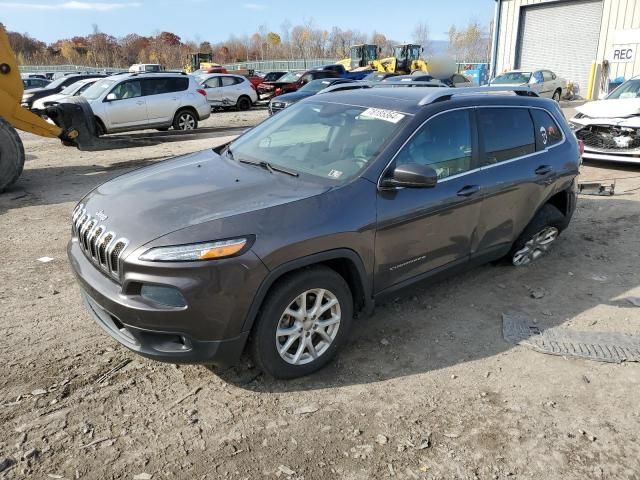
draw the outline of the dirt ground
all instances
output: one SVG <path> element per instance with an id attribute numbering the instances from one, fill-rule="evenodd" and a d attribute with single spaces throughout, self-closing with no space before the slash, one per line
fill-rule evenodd
<path id="1" fill-rule="evenodd" d="M 610 364 L 545 355 L 504 342 L 501 332 L 501 313 L 515 311 L 527 314 L 544 326 L 560 326 L 577 330 L 640 333 L 640 309 L 623 298 L 640 295 L 640 168 L 587 163 L 582 170 L 582 179 L 617 179 L 617 195 L 610 197 L 581 196 L 573 222 L 547 257 L 526 268 L 487 265 L 432 285 L 420 285 L 378 306 L 373 317 L 355 323 L 349 344 L 329 367 L 310 377 L 284 383 L 264 377 L 245 359 L 240 366 L 223 371 L 158 363 L 134 355 L 107 336 L 86 314 L 65 256 L 73 205 L 92 187 L 127 171 L 178 154 L 204 149 L 223 142 L 225 138 L 208 138 L 105 153 L 82 153 L 53 141 L 22 135 L 28 156 L 24 175 L 10 191 L 0 196 L 1 259 L 0 275 L 0 478 L 131 479 L 372 479 L 640 479 L 640 364 Z M 209 126 L 249 125 L 267 116 L 263 109 L 247 113 L 219 113 L 205 123 Z M 545 289 L 542 298 L 531 298 L 530 289 Z M 46 264 L 37 260 L 46 256 L 54 259 Z"/>

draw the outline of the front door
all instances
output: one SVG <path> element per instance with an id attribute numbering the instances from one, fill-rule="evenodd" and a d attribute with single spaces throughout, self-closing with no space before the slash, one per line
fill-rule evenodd
<path id="1" fill-rule="evenodd" d="M 473 235 L 478 221 L 481 202 L 479 179 L 480 172 L 475 168 L 473 110 L 468 108 L 441 113 L 431 118 L 417 131 L 396 156 L 390 167 L 411 163 L 417 163 L 431 166 L 436 170 L 439 179 L 436 187 L 419 189 L 405 188 L 390 190 L 379 190 L 377 200 L 378 219 L 375 248 L 376 267 L 375 282 L 376 293 L 417 276 L 439 268 L 451 263 L 468 258 Z"/>
<path id="2" fill-rule="evenodd" d="M 108 130 L 128 127 L 143 127 L 147 125 L 148 121 L 146 103 L 141 90 L 141 82 L 138 80 L 129 80 L 121 83 L 115 86 L 108 96 L 109 100 L 105 99 L 105 113 L 109 123 Z"/>
<path id="3" fill-rule="evenodd" d="M 221 85 L 219 76 L 218 76 L 207 79 L 203 84 L 205 90 L 208 103 L 212 106 L 220 106 L 222 101 Z"/>

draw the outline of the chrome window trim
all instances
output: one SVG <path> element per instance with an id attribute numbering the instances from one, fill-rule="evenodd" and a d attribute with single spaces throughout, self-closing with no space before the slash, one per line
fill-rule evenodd
<path id="1" fill-rule="evenodd" d="M 384 168 L 378 179 L 377 186 L 378 190 L 393 190 L 402 189 L 405 187 L 381 188 L 381 181 L 396 158 L 405 147 L 422 128 L 431 120 L 445 113 L 461 110 L 466 110 L 484 108 L 513 108 L 536 109 L 541 110 L 548 113 L 562 134 L 562 141 L 545 148 L 545 149 L 489 165 L 485 165 L 438 180 L 436 186 L 441 183 L 484 170 L 530 157 L 539 154 L 547 152 L 551 149 L 560 146 L 566 142 L 566 136 L 564 131 L 559 125 L 554 115 L 548 109 L 541 107 L 514 105 L 516 106 L 506 105 L 483 105 L 481 106 L 473 106 L 459 107 L 442 111 L 430 117 L 420 124 L 401 146 Z M 535 123 L 532 117 L 532 121 L 535 130 Z M 535 140 L 535 131 L 534 133 L 534 142 Z"/>

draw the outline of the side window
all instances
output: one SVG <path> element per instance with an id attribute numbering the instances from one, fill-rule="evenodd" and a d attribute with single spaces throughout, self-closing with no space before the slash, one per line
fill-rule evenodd
<path id="1" fill-rule="evenodd" d="M 178 92 L 187 90 L 189 85 L 189 81 L 188 78 L 172 78 L 169 80 L 170 90 L 172 92 Z"/>
<path id="2" fill-rule="evenodd" d="M 534 121 L 535 128 L 536 150 L 542 150 L 560 142 L 563 137 L 560 129 L 550 114 L 543 110 L 535 109 L 531 109 L 531 113 Z"/>
<path id="3" fill-rule="evenodd" d="M 304 85 L 315 78 L 314 77 L 312 74 L 305 74 L 301 79 L 301 84 Z M 316 78 L 326 78 L 326 74 L 323 72 L 318 72 L 318 74 Z"/>
<path id="4" fill-rule="evenodd" d="M 120 100 L 139 97 L 142 96 L 141 88 L 141 84 L 139 80 L 132 81 L 123 82 L 117 85 L 110 93 L 112 93 L 116 96 L 116 100 Z"/>
<path id="5" fill-rule="evenodd" d="M 161 78 L 146 79 L 142 80 L 143 92 L 144 96 L 154 95 L 158 95 L 167 93 L 171 92 L 169 83 L 171 79 L 164 77 L 166 78 L 159 77 Z"/>
<path id="6" fill-rule="evenodd" d="M 470 170 L 472 163 L 472 135 L 470 110 L 457 110 L 441 114 L 430 120 L 421 128 L 403 148 L 396 158 L 396 165 L 415 163 L 430 166 L 434 168 L 440 179 Z"/>
<path id="7" fill-rule="evenodd" d="M 214 77 L 204 82 L 205 87 L 212 88 L 216 88 L 220 86 L 220 77 Z"/>
<path id="8" fill-rule="evenodd" d="M 545 82 L 550 81 L 554 79 L 554 75 L 549 71 L 544 71 L 542 72 L 544 80 Z"/>
<path id="9" fill-rule="evenodd" d="M 534 126 L 527 108 L 480 108 L 477 110 L 479 124 L 480 138 L 484 145 L 485 158 L 483 164 L 488 165 L 529 154 L 535 152 Z"/>
<path id="10" fill-rule="evenodd" d="M 234 77 L 224 76 L 225 77 L 221 77 L 222 82 L 222 86 L 225 87 L 234 85 L 238 83 L 236 80 L 238 80 Z"/>

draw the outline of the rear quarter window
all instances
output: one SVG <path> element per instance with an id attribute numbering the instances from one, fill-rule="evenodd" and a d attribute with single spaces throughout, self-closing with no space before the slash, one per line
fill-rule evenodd
<path id="1" fill-rule="evenodd" d="M 562 141 L 563 137 L 562 132 L 552 116 L 547 111 L 536 109 L 531 109 L 531 114 L 533 118 L 535 128 L 536 150 L 542 150 Z"/>
<path id="2" fill-rule="evenodd" d="M 498 163 L 529 154 L 534 153 L 536 149 L 536 144 L 534 136 L 534 127 L 528 108 L 479 108 L 478 115 L 481 142 L 484 146 L 484 156 L 482 163 L 486 165 Z"/>

